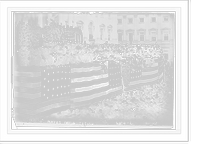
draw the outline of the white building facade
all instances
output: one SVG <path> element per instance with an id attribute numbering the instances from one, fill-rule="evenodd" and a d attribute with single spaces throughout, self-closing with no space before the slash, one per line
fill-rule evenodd
<path id="1" fill-rule="evenodd" d="M 52 13 L 46 12 L 31 14 L 24 14 L 24 16 L 18 16 L 24 18 L 37 18 L 39 26 L 43 27 L 47 24 L 52 20 L 56 21 L 59 25 L 66 26 L 79 27 L 82 31 L 83 37 L 83 41 L 87 43 L 94 41 L 98 44 L 105 43 L 105 42 L 118 44 L 116 43 L 148 44 L 158 44 L 163 48 L 164 52 L 168 57 L 168 59 L 173 60 L 174 56 L 175 49 L 175 13 L 142 12 L 83 12 L 50 12 Z"/>
<path id="2" fill-rule="evenodd" d="M 164 52 L 168 57 L 169 60 L 173 60 L 174 56 L 175 46 L 175 17 L 174 13 L 148 13 L 140 12 L 142 13 L 118 14 L 117 17 L 117 27 L 118 39 L 118 43 L 123 43 L 144 44 L 159 44 L 162 48 Z"/>
<path id="3" fill-rule="evenodd" d="M 81 28 L 83 33 L 83 37 L 84 41 L 88 43 L 93 40 L 96 43 L 103 43 L 107 41 L 110 43 L 118 43 L 117 34 L 117 14 L 101 13 L 94 13 L 96 14 L 90 13 L 92 14 L 86 13 L 82 13 L 78 14 L 59 14 L 59 24 L 66 25 L 64 24 L 69 24 L 67 25 L 75 27 L 77 26 Z"/>
<path id="4" fill-rule="evenodd" d="M 83 34 L 83 38 L 86 43 L 89 43 L 92 39 L 96 43 L 103 43 L 107 41 L 110 43 L 118 43 L 117 34 L 117 14 L 109 13 L 104 13 L 74 12 L 66 12 L 62 13 L 58 12 L 50 12 L 52 13 L 46 12 L 42 12 L 40 13 L 17 13 L 15 17 L 17 17 L 15 19 L 16 23 L 22 20 L 37 20 L 38 25 L 43 28 L 45 26 L 50 24 L 51 20 L 52 20 L 59 24 L 60 25 L 64 26 L 77 27 L 77 26 L 81 28 Z"/>

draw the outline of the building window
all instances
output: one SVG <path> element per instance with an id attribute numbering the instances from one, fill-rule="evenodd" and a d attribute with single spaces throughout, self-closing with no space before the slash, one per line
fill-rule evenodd
<path id="1" fill-rule="evenodd" d="M 144 23 L 144 18 L 140 18 L 139 21 L 140 23 Z"/>
<path id="2" fill-rule="evenodd" d="M 103 40 L 103 34 L 105 30 L 105 25 L 103 24 L 101 25 L 100 26 L 100 39 Z"/>
<path id="3" fill-rule="evenodd" d="M 157 32 L 155 31 L 151 31 L 151 41 L 156 41 L 157 39 Z"/>
<path id="4" fill-rule="evenodd" d="M 156 36 L 152 36 L 151 42 L 152 41 L 156 41 Z"/>
<path id="5" fill-rule="evenodd" d="M 100 32 L 100 38 L 102 41 L 103 37 L 103 29 L 101 27 Z"/>
<path id="6" fill-rule="evenodd" d="M 167 22 L 168 20 L 168 16 L 164 16 L 164 21 Z"/>
<path id="7" fill-rule="evenodd" d="M 89 39 L 90 41 L 93 40 L 93 31 L 94 27 L 92 22 L 91 21 L 88 28 L 89 32 Z"/>
<path id="8" fill-rule="evenodd" d="M 129 18 L 128 21 L 129 24 L 132 24 L 133 23 L 133 19 L 131 18 Z"/>
<path id="9" fill-rule="evenodd" d="M 121 42 L 122 42 L 122 33 L 120 33 L 122 32 L 118 33 L 118 41 Z"/>
<path id="10" fill-rule="evenodd" d="M 112 25 L 110 25 L 107 27 L 108 31 L 108 41 L 110 41 L 111 34 L 112 30 Z"/>
<path id="11" fill-rule="evenodd" d="M 168 41 L 169 39 L 169 35 L 168 34 L 164 34 L 164 41 Z"/>
<path id="12" fill-rule="evenodd" d="M 122 24 L 122 19 L 118 19 L 118 24 Z"/>
<path id="13" fill-rule="evenodd" d="M 82 30 L 83 30 L 83 22 L 82 21 L 78 21 L 77 23 L 77 27 Z"/>
<path id="14" fill-rule="evenodd" d="M 144 41 L 145 39 L 145 35 L 144 34 L 140 34 L 140 41 Z"/>
<path id="15" fill-rule="evenodd" d="M 129 33 L 129 42 L 132 43 L 133 41 L 133 33 Z"/>
<path id="16" fill-rule="evenodd" d="M 156 17 L 152 17 L 151 20 L 152 22 L 156 22 Z"/>

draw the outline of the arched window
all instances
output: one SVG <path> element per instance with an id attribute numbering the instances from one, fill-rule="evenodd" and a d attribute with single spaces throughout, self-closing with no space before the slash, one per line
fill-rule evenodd
<path id="1" fill-rule="evenodd" d="M 83 21 L 80 21 L 76 22 L 77 29 L 78 27 L 82 32 L 83 30 Z M 79 35 L 77 35 L 77 41 L 82 42 L 83 42 L 83 34 L 82 33 Z"/>
<path id="2" fill-rule="evenodd" d="M 118 29 L 117 31 L 118 35 L 118 41 L 120 44 L 123 40 L 123 35 L 124 31 L 122 29 Z"/>
<path id="3" fill-rule="evenodd" d="M 110 41 L 112 30 L 112 25 L 109 25 L 108 28 L 108 41 Z"/>
<path id="4" fill-rule="evenodd" d="M 103 35 L 105 30 L 105 25 L 103 24 L 101 25 L 100 26 L 100 39 L 102 40 L 103 39 Z"/>
<path id="5" fill-rule="evenodd" d="M 162 28 L 164 29 L 161 29 L 161 32 L 163 37 L 163 41 L 169 41 L 170 37 L 169 39 L 170 35 L 170 29 L 166 28 Z"/>
<path id="6" fill-rule="evenodd" d="M 93 40 L 93 31 L 94 29 L 93 22 L 91 21 L 88 26 L 89 35 L 89 39 L 90 41 Z"/>
<path id="7" fill-rule="evenodd" d="M 139 37 L 139 41 L 145 41 L 146 30 L 144 29 L 139 29 L 138 32 Z"/>
<path id="8" fill-rule="evenodd" d="M 84 21 L 83 23 L 83 21 L 79 21 L 76 23 L 78 28 L 82 30 L 83 30 Z"/>
<path id="9" fill-rule="evenodd" d="M 153 41 L 157 41 L 157 36 L 158 30 L 154 28 L 150 29 L 149 30 L 149 34 L 152 42 Z"/>
<path id="10" fill-rule="evenodd" d="M 127 31 L 126 29 L 127 39 L 129 42 L 130 43 L 134 42 L 133 41 L 134 34 L 134 30 L 132 29 L 128 29 Z"/>

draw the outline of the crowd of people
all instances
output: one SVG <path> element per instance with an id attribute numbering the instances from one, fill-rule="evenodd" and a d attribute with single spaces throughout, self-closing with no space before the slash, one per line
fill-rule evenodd
<path id="1" fill-rule="evenodd" d="M 52 21 L 49 25 L 42 28 L 38 27 L 36 23 L 28 22 L 23 22 L 17 25 L 17 29 L 18 33 L 16 33 L 16 46 L 15 46 L 21 62 L 21 65 L 25 66 L 32 65 L 42 66 L 51 65 L 62 65 L 72 63 L 79 63 L 83 62 L 85 63 L 94 61 L 99 60 L 110 59 L 114 60 L 118 62 L 125 60 L 128 58 L 134 59 L 137 65 L 142 63 L 144 65 L 148 66 L 152 64 L 155 59 L 163 58 L 163 52 L 159 45 L 155 44 L 118 44 L 111 44 L 107 42 L 103 44 L 96 44 L 92 42 L 88 44 L 82 40 L 81 30 L 76 27 L 64 27 L 59 25 Z"/>
<path id="2" fill-rule="evenodd" d="M 84 43 L 77 42 L 71 41 L 50 41 L 48 40 L 47 42 L 43 43 L 43 45 L 35 47 L 31 47 L 27 50 L 25 51 L 26 53 L 26 57 L 25 55 L 19 53 L 24 53 L 24 49 L 22 45 L 22 47 L 18 49 L 17 56 L 19 64 L 20 65 L 26 65 L 24 66 L 33 65 L 38 65 L 42 66 L 49 65 L 57 65 L 73 63 L 78 63 L 82 62 L 84 63 L 102 60 L 120 60 L 135 56 L 135 57 L 140 58 L 150 57 L 150 58 L 163 56 L 163 52 L 162 51 L 156 43 L 152 45 L 153 44 L 137 44 L 139 45 L 133 44 L 110 44 L 106 43 L 99 45 L 91 45 Z"/>

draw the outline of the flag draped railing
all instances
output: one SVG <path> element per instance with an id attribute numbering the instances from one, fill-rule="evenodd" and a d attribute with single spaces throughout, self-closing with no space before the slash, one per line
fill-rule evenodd
<path id="1" fill-rule="evenodd" d="M 121 93 L 125 90 L 131 90 L 145 84 L 154 83 L 163 79 L 164 65 L 163 61 L 155 61 L 151 66 L 147 67 L 139 67 L 132 62 L 128 61 L 127 67 L 122 65 L 121 63 L 113 60 L 104 60 L 102 61 L 96 61 L 88 63 L 69 64 L 57 66 L 31 67 L 20 67 L 16 68 L 13 74 L 14 78 L 14 98 L 13 100 L 17 118 L 20 120 L 31 118 L 30 116 L 43 116 L 43 114 L 49 114 L 63 110 L 67 107 L 77 107 L 95 103 L 105 99 L 108 99 Z"/>

